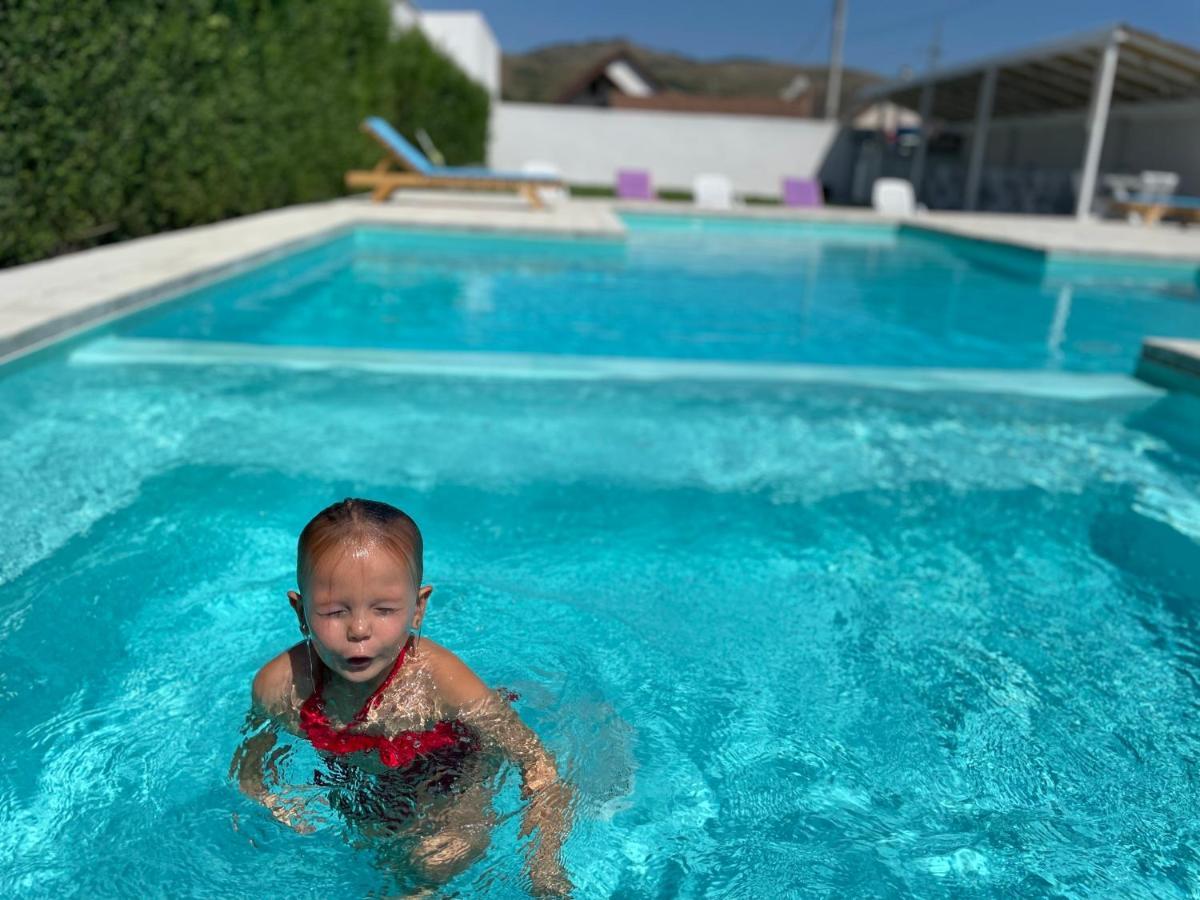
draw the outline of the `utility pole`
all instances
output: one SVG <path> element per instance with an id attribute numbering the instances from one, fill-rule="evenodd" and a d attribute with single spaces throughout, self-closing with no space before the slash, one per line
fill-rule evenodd
<path id="1" fill-rule="evenodd" d="M 846 0 L 834 0 L 834 6 L 829 67 L 825 108 L 825 118 L 836 119 L 838 115 L 841 88 L 843 61 L 843 53 L 846 13 Z"/>
<path id="2" fill-rule="evenodd" d="M 934 91 L 934 81 L 941 50 L 941 24 L 939 20 L 935 27 L 933 38 L 929 51 L 928 72 L 919 98 L 920 139 L 912 165 L 910 179 L 915 193 L 919 198 L 924 174 L 931 117 L 932 119 Z"/>

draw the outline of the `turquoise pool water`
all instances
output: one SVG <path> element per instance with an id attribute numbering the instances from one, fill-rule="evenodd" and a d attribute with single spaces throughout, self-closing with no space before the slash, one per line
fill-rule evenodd
<path id="1" fill-rule="evenodd" d="M 331 365 L 304 371 L 265 363 L 160 363 L 87 352 L 96 341 L 139 337 L 369 344 L 363 317 L 335 315 L 311 299 L 327 289 L 281 261 L 296 307 L 261 292 L 206 294 L 0 370 L 1 505 L 7 536 L 0 567 L 0 895 L 364 896 L 390 888 L 369 852 L 352 846 L 336 822 L 308 837 L 285 830 L 242 798 L 226 778 L 254 670 L 295 635 L 286 603 L 296 532 L 317 507 L 348 494 L 383 497 L 411 511 L 426 530 L 428 579 L 437 586 L 426 631 L 458 652 L 489 681 L 518 690 L 519 708 L 578 786 L 580 801 L 565 858 L 581 897 L 965 896 L 1187 896 L 1200 890 L 1199 777 L 1200 414 L 1186 399 L 1133 391 L 1091 401 L 990 391 L 888 390 L 834 378 L 814 383 L 463 377 L 363 371 Z M 531 341 L 537 316 L 560 328 L 552 309 L 534 312 L 542 252 L 489 265 L 520 313 L 472 332 L 451 288 L 431 292 L 427 330 L 449 347 L 498 348 L 499 336 Z M 516 816 L 502 818 L 487 857 L 449 886 L 462 897 L 521 897 Z M 681 241 L 675 277 L 669 276 L 673 232 L 645 247 L 572 246 L 549 255 L 652 257 L 658 286 L 694 280 L 707 262 Z M 454 285 L 454 246 L 462 239 L 461 269 L 477 265 L 482 238 L 413 236 L 415 257 L 441 256 Z M 405 298 L 412 273 L 396 250 L 395 283 L 380 271 L 376 297 Z M 678 320 L 679 346 L 732 347 L 740 319 L 699 343 Z M 521 809 L 513 778 L 496 788 L 502 814 Z M 1179 304 L 1118 289 L 1127 309 Z M 287 765 L 298 778 L 318 763 L 300 747 Z M 604 292 L 576 303 L 599 317 Z M 384 305 L 411 311 L 416 297 Z M 737 301 L 754 308 L 757 286 Z"/>
<path id="2" fill-rule="evenodd" d="M 951 367 L 1130 372 L 1144 335 L 1181 336 L 1200 334 L 1200 291 L 1195 280 L 1161 271 L 1131 277 L 1127 269 L 1075 268 L 1066 279 L 1046 277 L 1021 253 L 971 248 L 967 242 L 870 226 L 813 226 L 783 223 L 707 224 L 647 216 L 632 217 L 629 241 L 572 241 L 462 234 L 448 241 L 444 233 L 367 228 L 192 295 L 187 301 L 132 321 L 122 332 L 133 337 L 332 347 L 585 355 L 849 365 Z"/>

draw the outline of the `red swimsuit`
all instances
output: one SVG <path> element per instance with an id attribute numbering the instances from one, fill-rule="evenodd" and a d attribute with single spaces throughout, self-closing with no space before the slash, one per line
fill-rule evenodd
<path id="1" fill-rule="evenodd" d="M 407 643 L 399 654 L 390 672 L 346 727 L 339 729 L 333 727 L 324 710 L 322 667 L 314 675 L 314 691 L 303 703 L 300 710 L 300 728 L 316 749 L 336 754 L 377 751 L 380 761 L 389 768 L 406 767 L 418 759 L 448 748 L 474 749 L 477 743 L 473 735 L 460 720 L 440 721 L 428 731 L 403 731 L 391 737 L 351 731 L 361 725 L 396 675 L 404 661 L 408 648 Z"/>

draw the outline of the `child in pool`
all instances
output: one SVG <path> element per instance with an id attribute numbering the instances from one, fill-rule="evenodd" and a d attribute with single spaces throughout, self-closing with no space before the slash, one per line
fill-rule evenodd
<path id="1" fill-rule="evenodd" d="M 491 690 L 453 653 L 419 634 L 432 588 L 422 584 L 422 538 L 414 521 L 392 505 L 349 498 L 318 513 L 303 530 L 298 541 L 297 591 L 288 592 L 304 639 L 267 663 L 253 680 L 251 725 L 274 724 L 311 743 L 325 756 L 331 770 L 329 801 L 369 834 L 399 837 L 414 871 L 430 881 L 443 882 L 464 869 L 485 851 L 493 818 L 487 776 L 498 755 L 507 756 L 519 767 L 527 800 L 521 833 L 540 832 L 527 861 L 534 890 L 540 894 L 565 894 L 571 889 L 558 856 L 569 822 L 570 790 L 559 778 L 553 758 L 502 697 Z M 264 760 L 273 768 L 276 736 L 272 730 L 256 730 L 239 749 L 232 764 L 243 792 L 266 806 L 280 821 L 304 831 L 297 808 L 269 790 L 264 780 Z"/>

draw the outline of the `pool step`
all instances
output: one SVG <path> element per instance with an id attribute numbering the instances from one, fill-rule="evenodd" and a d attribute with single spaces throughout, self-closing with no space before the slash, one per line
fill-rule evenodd
<path id="1" fill-rule="evenodd" d="M 400 374 L 545 380 L 695 381 L 811 383 L 838 384 L 914 392 L 937 391 L 996 393 L 1079 400 L 1149 396 L 1158 392 L 1135 379 L 1123 375 L 1017 370 L 847 366 L 491 352 L 461 352 L 250 344 L 187 340 L 104 337 L 77 349 L 69 358 L 74 365 L 142 364 L 199 366 L 240 365 L 309 370 L 340 368 Z"/>

